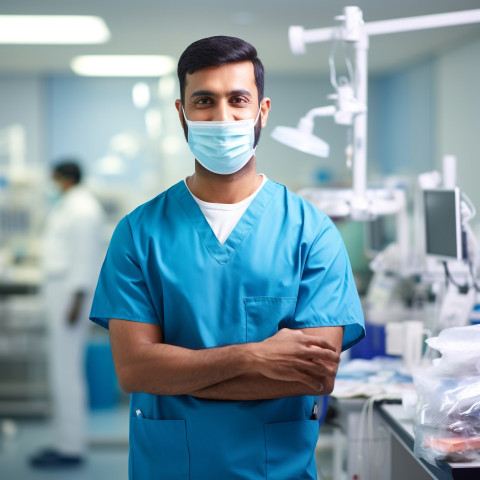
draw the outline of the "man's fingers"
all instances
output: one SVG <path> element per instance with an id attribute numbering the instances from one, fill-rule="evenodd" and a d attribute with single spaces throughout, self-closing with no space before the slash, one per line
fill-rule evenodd
<path id="1" fill-rule="evenodd" d="M 332 376 L 336 375 L 338 368 L 338 363 L 334 362 L 315 361 L 313 360 L 309 363 L 308 370 L 309 375 L 314 376 L 320 377 L 327 376 Z"/>
<path id="2" fill-rule="evenodd" d="M 315 345 L 306 345 L 302 348 L 303 356 L 314 362 L 330 362 L 338 364 L 340 361 L 340 354 L 334 350 L 325 348 L 321 346 Z"/>
<path id="3" fill-rule="evenodd" d="M 325 376 L 326 377 L 336 376 L 338 364 L 330 362 L 314 362 L 313 360 L 303 361 L 299 360 L 293 364 L 292 363 L 292 368 L 295 373 L 294 375 L 298 375 L 302 376 L 295 379 L 304 382 L 305 384 L 304 380 L 317 381 L 322 382 Z"/>
<path id="4" fill-rule="evenodd" d="M 312 345 L 324 348 L 329 350 L 336 351 L 336 346 L 329 341 L 323 338 L 316 335 L 310 335 L 300 330 L 296 329 L 291 329 L 283 328 L 272 337 L 269 339 L 277 339 L 288 340 L 301 343 L 307 345 Z"/>
<path id="5" fill-rule="evenodd" d="M 287 381 L 298 381 L 310 386 L 317 391 L 322 388 L 326 378 L 335 377 L 340 360 L 340 356 L 335 347 L 331 342 L 320 337 L 306 334 L 302 331 L 296 330 L 283 329 L 262 343 L 263 359 L 259 372 L 268 377 L 275 379 Z"/>
<path id="6" fill-rule="evenodd" d="M 329 341 L 323 338 L 316 336 L 311 335 L 303 334 L 302 340 L 306 345 L 310 345 L 319 347 L 330 350 L 336 352 L 336 347 Z"/>

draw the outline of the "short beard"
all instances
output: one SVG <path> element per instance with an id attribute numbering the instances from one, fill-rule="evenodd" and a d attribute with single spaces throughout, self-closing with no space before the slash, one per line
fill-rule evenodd
<path id="1" fill-rule="evenodd" d="M 255 149 L 260 139 L 262 129 L 261 122 L 261 113 L 260 116 L 254 128 L 254 147 Z"/>

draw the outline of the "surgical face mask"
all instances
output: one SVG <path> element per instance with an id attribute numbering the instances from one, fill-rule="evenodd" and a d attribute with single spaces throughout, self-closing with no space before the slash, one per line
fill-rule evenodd
<path id="1" fill-rule="evenodd" d="M 201 165 L 213 173 L 225 175 L 234 173 L 242 169 L 254 154 L 255 126 L 260 115 L 260 108 L 255 119 L 232 121 L 192 121 L 188 120 L 182 107 L 184 117 L 188 127 L 188 142 L 190 150 Z"/>
<path id="2" fill-rule="evenodd" d="M 51 204 L 57 203 L 61 198 L 63 194 L 63 192 L 60 185 L 57 181 L 50 181 L 48 185 L 46 194 L 48 202 Z"/>

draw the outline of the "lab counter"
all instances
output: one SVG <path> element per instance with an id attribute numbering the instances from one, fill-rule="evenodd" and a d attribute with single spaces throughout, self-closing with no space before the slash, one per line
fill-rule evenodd
<path id="1" fill-rule="evenodd" d="M 336 412 L 333 426 L 339 428 L 344 434 L 347 446 L 346 457 L 347 479 L 373 480 L 403 480 L 407 479 L 416 480 L 480 480 L 480 462 L 470 463 L 440 463 L 433 465 L 418 459 L 414 455 L 414 442 L 413 419 L 406 416 L 403 406 L 398 403 L 375 403 L 371 418 L 372 424 L 368 421 L 366 416 L 362 419 L 361 413 L 366 401 L 366 398 L 338 398 L 332 395 L 330 404 Z M 334 463 L 343 464 L 343 455 L 334 445 L 334 459 L 340 456 Z M 340 471 L 335 471 L 334 476 L 335 480 L 344 478 Z"/>
<path id="2" fill-rule="evenodd" d="M 380 404 L 375 405 L 375 411 L 380 419 L 380 423 L 389 434 L 390 446 L 391 480 L 398 480 L 408 478 L 418 480 L 428 479 L 449 480 L 453 479 L 458 480 L 476 480 L 480 479 L 480 462 L 462 463 L 439 463 L 435 466 L 413 457 L 414 445 L 413 419 L 406 417 L 402 405 L 396 404 Z"/>

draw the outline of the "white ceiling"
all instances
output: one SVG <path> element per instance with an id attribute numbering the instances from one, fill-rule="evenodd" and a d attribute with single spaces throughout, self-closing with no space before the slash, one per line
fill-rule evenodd
<path id="1" fill-rule="evenodd" d="M 177 58 L 189 43 L 205 36 L 224 34 L 242 37 L 256 46 L 268 72 L 289 73 L 314 73 L 327 71 L 328 44 L 307 46 L 307 55 L 293 56 L 289 50 L 287 34 L 289 25 L 301 25 L 307 28 L 316 28 L 334 25 L 334 16 L 340 14 L 346 3 L 335 0 L 208 0 L 0 0 L 0 14 L 77 14 L 102 16 L 111 30 L 112 38 L 107 44 L 94 46 L 40 46 L 0 45 L 0 74 L 45 74 L 70 72 L 69 63 L 72 57 L 81 54 L 168 54 Z M 408 63 L 480 37 L 480 24 L 374 37 L 370 41 L 369 72 L 387 72 Z M 365 21 L 370 21 L 480 8 L 480 0 L 360 0 L 353 3 L 363 10 Z"/>

